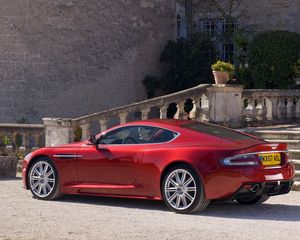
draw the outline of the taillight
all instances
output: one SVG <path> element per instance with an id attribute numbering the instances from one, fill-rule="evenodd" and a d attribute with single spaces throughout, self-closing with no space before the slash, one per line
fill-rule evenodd
<path id="1" fill-rule="evenodd" d="M 242 155 L 237 155 L 232 157 L 228 157 L 222 160 L 221 159 L 221 164 L 227 166 L 255 166 L 259 165 L 259 160 L 260 160 L 257 154 L 244 154 Z"/>

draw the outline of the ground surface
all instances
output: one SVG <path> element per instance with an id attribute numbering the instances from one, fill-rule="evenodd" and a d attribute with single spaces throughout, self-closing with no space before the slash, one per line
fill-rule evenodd
<path id="1" fill-rule="evenodd" d="M 266 240 L 287 239 L 300 239 L 300 192 L 293 192 L 288 195 L 273 197 L 266 204 L 254 206 L 243 206 L 233 203 L 211 204 L 205 212 L 194 215 L 180 215 L 170 212 L 162 202 L 138 200 L 104 198 L 94 197 L 65 196 L 61 200 L 52 202 L 40 201 L 33 199 L 28 191 L 22 189 L 21 179 L 12 179 L 8 180 L 0 180 L 0 240 L 17 239 L 27 240 L 32 239 L 90 239 L 202 239 L 249 239 L 253 240 L 260 239 Z"/>

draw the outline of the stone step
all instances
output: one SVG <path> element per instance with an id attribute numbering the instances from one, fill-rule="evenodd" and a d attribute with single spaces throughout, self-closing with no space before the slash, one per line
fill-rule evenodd
<path id="1" fill-rule="evenodd" d="M 295 181 L 292 187 L 292 190 L 295 191 L 300 191 L 300 181 Z"/>
<path id="2" fill-rule="evenodd" d="M 279 139 L 281 140 L 275 139 L 266 139 L 266 141 L 268 141 L 272 143 L 286 143 L 290 149 L 300 149 L 300 140 L 285 140 Z"/>
<path id="3" fill-rule="evenodd" d="M 300 170 L 296 170 L 295 173 L 294 181 L 295 180 L 296 181 L 300 181 Z"/>
<path id="4" fill-rule="evenodd" d="M 283 140 L 299 140 L 300 138 L 300 131 L 279 130 L 263 130 L 247 129 L 243 129 L 241 130 L 249 134 L 256 136 L 260 138 L 274 140 L 278 139 Z"/>
<path id="5" fill-rule="evenodd" d="M 300 150 L 296 149 L 289 149 L 289 155 L 290 159 L 295 159 L 296 160 L 300 159 Z"/>
<path id="6" fill-rule="evenodd" d="M 293 160 L 290 160 L 294 163 L 295 167 L 296 170 L 300 170 L 300 160 L 291 159 Z"/>

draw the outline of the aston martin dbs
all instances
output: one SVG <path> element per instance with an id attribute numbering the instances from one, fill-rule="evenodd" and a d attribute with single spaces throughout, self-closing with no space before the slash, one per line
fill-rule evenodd
<path id="1" fill-rule="evenodd" d="M 41 200 L 51 200 L 57 198 L 63 194 L 75 194 L 146 199 L 163 200 L 170 209 L 178 213 L 191 213 L 205 209 L 211 200 L 235 200 L 241 204 L 252 204 L 265 202 L 270 196 L 289 193 L 292 185 L 295 169 L 288 156 L 287 144 L 271 143 L 247 134 L 216 125 L 186 120 L 171 120 L 148 120 L 132 122 L 114 127 L 84 141 L 60 146 L 42 148 L 31 153 L 24 158 L 22 170 L 24 188 L 31 191 L 34 197 Z"/>

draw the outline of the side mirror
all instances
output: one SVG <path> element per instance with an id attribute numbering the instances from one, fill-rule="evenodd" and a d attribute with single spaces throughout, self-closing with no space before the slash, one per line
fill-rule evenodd
<path id="1" fill-rule="evenodd" d="M 89 144 L 92 145 L 96 145 L 97 144 L 97 140 L 95 135 L 91 135 L 88 140 Z"/>

